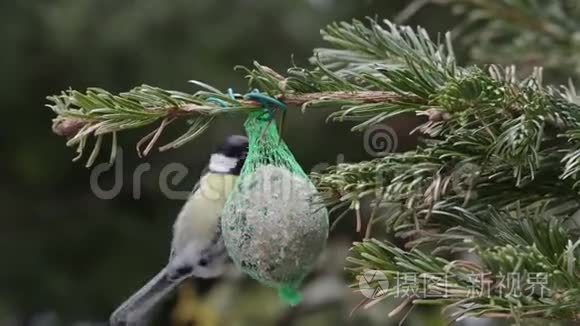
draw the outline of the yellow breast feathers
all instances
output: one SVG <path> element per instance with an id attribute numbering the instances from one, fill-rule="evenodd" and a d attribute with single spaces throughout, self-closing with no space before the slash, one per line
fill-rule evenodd
<path id="1" fill-rule="evenodd" d="M 208 173 L 200 181 L 199 189 L 193 193 L 187 201 L 181 211 L 174 225 L 174 248 L 183 248 L 188 242 L 193 240 L 200 241 L 211 241 L 215 234 L 223 208 L 228 196 L 234 188 L 237 176 L 224 174 Z"/>

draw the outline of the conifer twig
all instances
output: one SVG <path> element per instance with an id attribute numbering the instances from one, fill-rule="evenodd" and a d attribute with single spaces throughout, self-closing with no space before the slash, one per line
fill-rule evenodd
<path id="1" fill-rule="evenodd" d="M 103 90 L 93 88 L 84 93 L 74 91 L 64 92 L 60 95 L 48 98 L 55 103 L 49 106 L 58 114 L 53 123 L 53 130 L 57 135 L 69 137 L 69 145 L 85 144 L 88 136 L 93 135 L 97 136 L 152 124 L 161 120 L 159 127 L 142 139 L 136 146 L 139 156 L 147 156 L 161 136 L 166 126 L 177 120 L 189 120 L 192 128 L 177 141 L 159 148 L 162 150 L 179 146 L 193 139 L 208 127 L 213 117 L 223 114 L 232 114 L 261 109 L 260 104 L 250 100 L 238 99 L 227 99 L 223 93 L 213 93 L 209 91 L 201 91 L 192 95 L 174 91 L 169 91 L 144 85 L 128 92 L 117 95 L 113 95 Z M 332 104 L 338 102 L 363 105 L 369 103 L 387 103 L 402 100 L 400 95 L 390 91 L 360 91 L 356 92 L 329 91 L 313 93 L 288 93 L 274 95 L 289 105 L 305 107 L 314 104 L 328 103 Z M 214 98 L 227 102 L 227 107 L 215 103 Z M 142 152 L 141 147 L 147 140 L 151 140 Z"/>

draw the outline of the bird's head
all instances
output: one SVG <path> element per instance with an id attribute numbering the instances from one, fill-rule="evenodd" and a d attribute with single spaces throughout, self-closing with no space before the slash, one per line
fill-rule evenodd
<path id="1" fill-rule="evenodd" d="M 209 166 L 210 173 L 219 173 L 239 175 L 245 161 L 248 151 L 248 138 L 241 135 L 231 135 L 221 144 L 211 156 Z"/>

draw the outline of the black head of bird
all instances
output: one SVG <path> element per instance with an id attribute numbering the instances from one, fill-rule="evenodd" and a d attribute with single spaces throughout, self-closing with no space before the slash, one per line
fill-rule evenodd
<path id="1" fill-rule="evenodd" d="M 232 135 L 227 138 L 216 150 L 211 156 L 209 168 L 210 172 L 217 173 L 224 173 L 238 175 L 243 167 L 248 151 L 248 138 L 241 135 Z"/>

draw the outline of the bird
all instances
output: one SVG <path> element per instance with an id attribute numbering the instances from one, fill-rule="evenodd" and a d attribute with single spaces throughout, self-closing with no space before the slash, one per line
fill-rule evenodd
<path id="1" fill-rule="evenodd" d="M 111 326 L 139 326 L 146 325 L 155 307 L 182 283 L 189 278 L 215 278 L 224 273 L 230 260 L 223 241 L 220 222 L 222 212 L 229 194 L 234 190 L 236 181 L 239 176 L 248 152 L 248 138 L 241 135 L 230 135 L 210 156 L 207 172 L 203 173 L 178 215 L 173 226 L 173 238 L 168 262 L 163 269 L 139 290 L 123 303 L 111 314 L 109 322 Z"/>

